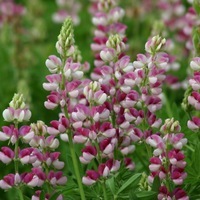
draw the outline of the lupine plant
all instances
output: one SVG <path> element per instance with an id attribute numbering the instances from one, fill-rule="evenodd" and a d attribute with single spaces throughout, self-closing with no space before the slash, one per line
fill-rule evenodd
<path id="1" fill-rule="evenodd" d="M 162 9 L 167 7 L 174 8 L 169 12 L 163 13 L 163 20 L 161 28 L 155 25 L 143 47 L 143 52 L 134 52 L 137 58 L 131 58 L 126 33 L 127 26 L 122 21 L 126 11 L 119 5 L 117 0 L 97 0 L 91 2 L 90 10 L 94 27 L 94 36 L 91 47 L 94 58 L 94 63 L 84 62 L 79 48 L 75 42 L 73 23 L 73 17 L 65 19 L 61 29 L 55 46 L 57 53 L 48 57 L 45 62 L 48 73 L 42 87 L 48 94 L 44 102 L 45 112 L 52 113 L 52 121 L 46 121 L 39 119 L 34 123 L 30 123 L 32 112 L 40 112 L 40 109 L 31 111 L 22 94 L 16 93 L 6 109 L 2 113 L 5 125 L 1 127 L 0 134 L 1 147 L 0 152 L 0 159 L 2 166 L 6 165 L 8 169 L 0 178 L 0 188 L 8 193 L 15 194 L 17 200 L 63 200 L 67 199 L 78 200 L 92 200 L 96 199 L 109 200 L 136 199 L 147 200 L 195 200 L 200 198 L 200 158 L 199 154 L 200 148 L 199 141 L 200 117 L 200 68 L 198 23 L 199 3 L 194 1 L 194 8 L 189 9 L 189 13 L 185 14 L 185 8 L 181 1 L 162 1 L 155 3 L 147 2 L 142 9 L 149 5 L 148 12 L 158 7 Z M 170 104 L 170 99 L 167 95 L 166 83 L 171 83 L 171 89 L 179 89 L 176 81 L 170 79 L 168 71 L 178 64 L 181 55 L 175 55 L 172 46 L 178 44 L 171 39 L 163 36 L 172 37 L 180 36 L 184 33 L 185 39 L 182 51 L 191 56 L 190 68 L 194 73 L 188 77 L 188 83 L 183 88 L 187 88 L 182 104 L 184 111 Z M 61 6 L 77 6 L 71 1 L 56 1 Z M 58 14 L 53 16 L 55 21 L 62 21 L 63 15 Z M 178 25 L 184 21 L 187 25 L 184 30 Z M 168 24 L 169 32 L 165 34 L 163 27 Z"/>

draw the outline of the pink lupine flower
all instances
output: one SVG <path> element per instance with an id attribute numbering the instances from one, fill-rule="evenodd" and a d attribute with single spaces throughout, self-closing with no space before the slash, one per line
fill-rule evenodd
<path id="1" fill-rule="evenodd" d="M 167 186 L 161 186 L 159 189 L 158 200 L 163 200 L 164 199 L 171 200 L 170 193 L 169 191 L 168 193 L 168 191 L 166 187 Z"/>
<path id="2" fill-rule="evenodd" d="M 41 191 L 36 191 L 34 195 L 32 196 L 31 200 L 40 200 Z M 45 194 L 45 199 L 43 200 L 49 200 L 51 196 L 49 194 Z M 61 195 L 60 195 L 55 199 L 58 200 L 63 200 L 63 196 Z"/>
<path id="3" fill-rule="evenodd" d="M 148 62 L 148 58 L 143 54 L 138 54 L 137 57 L 137 61 L 135 61 L 133 62 L 133 66 L 138 69 L 143 68 Z"/>
<path id="4" fill-rule="evenodd" d="M 156 54 L 155 59 L 155 63 L 159 69 L 165 69 L 166 71 L 167 67 L 167 66 L 169 62 L 169 55 L 168 54 L 163 52 L 160 52 Z"/>
<path id="5" fill-rule="evenodd" d="M 53 165 L 54 168 L 59 170 L 63 168 L 65 164 L 63 163 L 65 162 L 63 162 L 58 159 L 60 155 L 60 153 L 58 152 L 54 152 L 50 153 L 47 153 L 44 155 L 45 159 L 45 161 L 48 166 Z"/>
<path id="6" fill-rule="evenodd" d="M 114 58 L 115 60 L 116 55 L 115 50 L 112 48 L 104 48 L 100 53 L 100 55 L 101 59 L 105 62 L 109 62 L 113 61 Z"/>
<path id="7" fill-rule="evenodd" d="M 85 128 L 78 127 L 80 128 L 77 128 L 75 133 L 73 139 L 75 143 L 84 143 L 88 140 L 89 134 L 89 129 Z"/>
<path id="8" fill-rule="evenodd" d="M 173 181 L 175 185 L 182 185 L 184 180 L 185 179 L 187 175 L 184 171 L 184 169 L 179 168 L 175 168 L 177 169 L 172 170 L 171 176 L 172 180 Z"/>
<path id="9" fill-rule="evenodd" d="M 184 168 L 186 165 L 186 161 L 184 161 L 185 156 L 184 156 L 183 152 L 182 152 L 178 150 L 171 150 L 168 154 L 169 159 L 171 164 L 178 167 L 179 168 Z"/>
<path id="10" fill-rule="evenodd" d="M 86 98 L 89 102 L 93 100 L 94 101 L 99 105 L 101 105 L 106 101 L 107 97 L 106 93 L 103 92 L 100 88 L 101 88 L 100 83 L 99 83 L 95 81 L 93 82 L 92 82 L 87 86 L 84 88 L 83 92 Z"/>
<path id="11" fill-rule="evenodd" d="M 100 150 L 105 154 L 109 154 L 113 152 L 114 148 L 114 146 L 111 142 L 111 139 L 105 139 L 101 141 L 99 145 L 100 146 Z"/>
<path id="12" fill-rule="evenodd" d="M 91 146 L 87 146 L 83 149 L 82 150 L 82 156 L 78 159 L 80 159 L 81 163 L 86 164 L 90 163 L 93 158 L 97 155 L 97 151 L 95 147 Z"/>
<path id="13" fill-rule="evenodd" d="M 84 121 L 90 113 L 89 112 L 89 108 L 86 106 L 82 104 L 77 104 L 79 105 L 75 106 L 74 110 L 71 115 L 73 120 L 76 121 Z"/>
<path id="14" fill-rule="evenodd" d="M 60 82 L 61 84 L 61 80 L 62 80 L 60 75 L 58 74 L 52 74 L 47 76 L 46 77 L 46 78 L 49 83 L 43 83 L 43 88 L 48 91 L 56 91 L 59 86 Z"/>
<path id="15" fill-rule="evenodd" d="M 57 6 L 58 6 L 58 10 L 52 15 L 52 18 L 55 23 L 62 23 L 64 22 L 66 18 L 70 16 L 72 19 L 74 24 L 77 25 L 80 23 L 80 19 L 79 18 L 78 13 L 81 7 L 81 5 L 78 1 L 74 0 L 56 0 Z"/>
<path id="16" fill-rule="evenodd" d="M 154 113 L 155 111 L 159 110 L 162 106 L 161 99 L 157 97 L 149 96 L 151 97 L 148 97 L 146 101 L 147 107 L 149 110 L 149 111 Z"/>
<path id="17" fill-rule="evenodd" d="M 34 132 L 32 131 L 30 126 L 22 126 L 21 128 L 20 126 L 19 133 L 19 134 L 22 138 L 24 142 L 29 143 L 34 136 Z"/>
<path id="18" fill-rule="evenodd" d="M 162 164 L 162 161 L 157 157 L 152 157 L 150 160 L 151 165 L 150 163 L 149 168 L 151 172 L 155 172 L 159 170 Z"/>
<path id="19" fill-rule="evenodd" d="M 126 131 L 125 137 L 126 136 L 130 138 L 130 141 L 135 142 L 136 142 L 142 139 L 143 135 L 142 131 L 139 129 L 132 126 L 130 126 Z"/>
<path id="20" fill-rule="evenodd" d="M 4 164 L 8 164 L 9 163 L 13 160 L 15 155 L 13 150 L 12 150 L 8 147 L 2 147 L 0 153 L 0 159 Z"/>
<path id="21" fill-rule="evenodd" d="M 180 188 L 176 188 L 173 192 L 173 197 L 177 198 L 175 199 L 178 200 L 189 200 L 189 198 L 184 190 Z"/>
<path id="22" fill-rule="evenodd" d="M 59 171 L 58 172 L 50 171 L 47 177 L 47 178 L 49 181 L 53 186 L 56 185 L 65 185 L 65 184 L 67 181 L 67 177 L 62 175 L 64 174 L 63 173 Z"/>
<path id="23" fill-rule="evenodd" d="M 161 155 L 165 147 L 165 145 L 163 140 L 159 135 L 153 134 L 155 135 L 152 135 L 146 139 L 147 144 L 148 144 L 153 147 L 156 148 L 153 152 L 154 155 L 157 156 Z"/>
<path id="24" fill-rule="evenodd" d="M 189 198 L 186 193 L 183 189 L 179 188 L 174 189 L 174 192 L 173 190 L 172 194 L 169 192 L 165 186 L 161 186 L 159 190 L 160 191 L 158 195 L 158 200 L 163 200 L 164 198 L 168 200 L 176 199 L 177 200 L 189 200 Z"/>
<path id="25" fill-rule="evenodd" d="M 15 109 L 11 107 L 8 108 L 3 111 L 3 114 L 4 120 L 10 122 L 16 120 L 20 122 L 25 121 L 29 121 L 30 117 L 31 117 L 31 113 L 30 110 L 26 109 Z"/>
<path id="26" fill-rule="evenodd" d="M 178 77 L 171 75 L 167 75 L 165 80 L 167 85 L 174 90 L 176 90 L 182 87 L 184 87 L 183 84 L 184 83 L 181 83 Z"/>
<path id="27" fill-rule="evenodd" d="M 130 170 L 134 170 L 135 166 L 135 163 L 131 161 L 133 160 L 130 158 L 125 158 L 124 161 L 126 168 Z"/>
<path id="28" fill-rule="evenodd" d="M 22 164 L 34 163 L 35 162 L 37 158 L 34 154 L 34 148 L 27 148 L 20 150 L 19 155 L 19 159 Z"/>
<path id="29" fill-rule="evenodd" d="M 196 110 L 200 110 L 200 95 L 197 91 L 193 91 L 191 94 L 191 96 L 188 96 L 188 103 L 192 105 Z"/>
<path id="30" fill-rule="evenodd" d="M 93 24 L 97 26 L 102 25 L 102 26 L 106 26 L 108 22 L 107 17 L 105 13 L 101 13 L 99 12 L 97 13 L 96 13 L 94 17 L 92 19 Z"/>
<path id="31" fill-rule="evenodd" d="M 0 140 L 3 141 L 9 140 L 13 135 L 14 126 L 13 125 L 9 126 L 11 127 L 5 126 L 2 127 L 2 131 L 0 131 Z"/>
<path id="32" fill-rule="evenodd" d="M 135 148 L 135 145 L 130 145 L 128 146 L 129 145 L 126 146 L 121 148 L 121 150 L 120 150 L 123 155 L 127 155 L 133 152 L 134 152 Z"/>
<path id="33" fill-rule="evenodd" d="M 159 128 L 162 122 L 162 120 L 160 119 L 156 119 L 156 115 L 150 112 L 149 111 L 147 115 L 148 117 L 148 122 L 150 126 L 155 128 Z"/>
<path id="34" fill-rule="evenodd" d="M 41 191 L 37 190 L 33 196 L 32 196 L 31 200 L 40 200 Z M 47 200 L 51 197 L 50 196 L 49 194 L 45 194 L 45 200 Z"/>
<path id="35" fill-rule="evenodd" d="M 5 190 L 7 190 L 13 187 L 14 186 L 18 185 L 21 181 L 21 179 L 18 173 L 16 174 L 9 174 L 5 176 L 4 176 L 2 180 L 0 180 L 0 187 Z"/>
<path id="36" fill-rule="evenodd" d="M 100 177 L 99 173 L 93 170 L 87 170 L 86 173 L 86 177 L 85 175 L 82 179 L 83 184 L 87 185 L 91 185 L 95 183 L 99 178 Z"/>
<path id="37" fill-rule="evenodd" d="M 199 71 L 200 69 L 200 58 L 198 57 L 197 57 L 193 58 L 193 59 L 190 63 L 190 67 L 195 71 Z"/>
<path id="38" fill-rule="evenodd" d="M 68 59 L 65 64 L 64 69 L 64 73 L 66 80 L 80 80 L 83 76 L 83 72 L 81 68 L 81 64 L 79 63 L 74 63 L 72 59 Z"/>
<path id="39" fill-rule="evenodd" d="M 59 144 L 59 141 L 56 137 L 55 139 L 55 136 L 51 135 L 53 136 L 48 136 L 45 141 L 45 146 L 51 148 L 49 149 L 54 149 L 58 148 Z"/>
<path id="40" fill-rule="evenodd" d="M 167 138 L 168 139 L 175 149 L 182 149 L 184 145 L 188 144 L 187 143 L 187 139 L 185 137 L 184 139 L 184 134 L 182 133 L 179 133 L 175 134 L 167 135 L 163 138 L 165 142 Z"/>
<path id="41" fill-rule="evenodd" d="M 61 59 L 54 55 L 53 55 L 49 56 L 49 57 L 46 61 L 45 63 L 47 67 L 51 73 L 55 73 L 59 70 L 59 66 L 60 68 L 62 64 Z"/>
<path id="42" fill-rule="evenodd" d="M 191 120 L 188 121 L 187 125 L 189 129 L 194 130 L 198 130 L 200 127 L 200 118 L 195 116 L 193 116 Z"/>
<path id="43" fill-rule="evenodd" d="M 117 160 L 110 159 L 105 162 L 107 163 L 105 163 L 108 168 L 109 168 L 110 172 L 115 172 L 119 170 L 121 162 Z"/>
<path id="44" fill-rule="evenodd" d="M 51 92 L 51 94 L 47 96 L 48 100 L 47 101 L 46 100 L 44 104 L 47 109 L 53 109 L 57 107 L 60 103 L 61 99 L 60 100 L 60 95 L 56 92 Z"/>
<path id="45" fill-rule="evenodd" d="M 42 170 L 41 168 L 32 168 L 32 173 L 36 175 L 35 176 L 39 177 L 38 178 L 38 181 L 37 186 L 40 187 L 43 185 L 46 179 L 46 175 Z"/>
<path id="46" fill-rule="evenodd" d="M 55 120 L 51 121 L 50 123 L 52 127 L 48 127 L 47 130 L 47 132 L 51 135 L 55 135 L 55 136 L 59 134 L 60 133 L 65 133 L 67 129 L 69 126 L 69 121 L 66 117 L 62 115 L 62 117 L 61 115 L 59 121 Z"/>
<path id="47" fill-rule="evenodd" d="M 117 22 L 121 20 L 124 16 L 125 12 L 122 8 L 118 7 L 114 7 L 116 8 L 111 9 L 109 13 L 109 16 L 108 16 L 110 19 L 111 20 L 114 22 Z"/>
<path id="48" fill-rule="evenodd" d="M 200 88 L 200 72 L 194 72 L 194 74 L 193 78 L 189 79 L 189 85 L 191 85 L 192 89 L 196 91 L 198 91 Z"/>
<path id="49" fill-rule="evenodd" d="M 37 184 L 39 184 L 39 180 L 38 176 L 31 172 L 29 173 L 25 173 L 21 175 L 22 181 L 23 182 L 29 186 L 32 187 L 40 186 Z"/>

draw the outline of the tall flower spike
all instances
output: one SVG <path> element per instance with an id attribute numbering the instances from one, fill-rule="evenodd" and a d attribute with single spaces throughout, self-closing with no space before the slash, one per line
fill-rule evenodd
<path id="1" fill-rule="evenodd" d="M 148 137 L 146 141 L 151 146 L 156 149 L 153 151 L 154 156 L 150 159 L 150 163 L 149 168 L 152 174 L 148 178 L 149 183 L 152 184 L 155 177 L 159 178 L 161 182 L 160 188 L 160 192 L 157 199 L 163 199 L 163 197 L 168 196 L 171 189 L 175 194 L 177 189 L 175 186 L 182 185 L 187 175 L 184 171 L 186 165 L 184 153 L 182 150 L 183 146 L 187 144 L 187 140 L 188 139 L 184 138 L 184 134 L 179 132 L 181 128 L 178 121 L 176 121 L 172 118 L 173 119 L 167 119 L 164 124 L 160 130 L 163 135 L 157 135 L 155 134 Z M 169 187 L 172 181 L 175 184 L 169 188 Z M 184 192 L 184 193 L 186 197 L 186 193 Z"/>
<path id="2" fill-rule="evenodd" d="M 59 35 L 58 38 L 58 42 L 56 43 L 56 47 L 59 54 L 65 59 L 73 55 L 75 48 L 74 46 L 73 46 L 75 42 L 74 39 L 74 35 L 72 19 L 71 18 L 67 18 L 64 22 Z"/>
<path id="3" fill-rule="evenodd" d="M 194 131 L 198 131 L 200 128 L 200 118 L 197 113 L 200 109 L 200 102 L 199 98 L 200 94 L 199 92 L 200 86 L 200 57 L 194 57 L 190 63 L 190 67 L 194 72 L 193 71 L 193 75 L 189 80 L 189 86 L 186 91 L 185 94 L 185 96 L 182 104 L 185 108 L 185 111 L 189 113 L 191 115 L 194 111 L 197 116 L 191 116 L 191 118 L 187 123 L 188 128 Z"/>
<path id="4" fill-rule="evenodd" d="M 91 43 L 91 48 L 95 55 L 95 59 L 94 63 L 95 67 L 99 67 L 103 66 L 105 61 L 107 62 L 112 61 L 112 53 L 113 51 L 109 48 L 106 50 L 106 43 L 109 37 L 110 36 L 114 34 L 119 34 L 124 42 L 127 40 L 125 34 L 126 26 L 120 22 L 123 17 L 125 12 L 122 8 L 117 6 L 117 0 L 99 0 L 93 3 L 93 8 L 92 12 L 93 16 L 92 21 L 96 28 L 94 32 L 94 37 L 92 45 Z M 105 56 L 99 55 L 102 50 L 106 51 L 104 53 L 108 56 Z"/>
<path id="5" fill-rule="evenodd" d="M 22 94 L 14 94 L 14 96 L 12 100 L 9 104 L 10 107 L 9 107 L 3 111 L 3 117 L 5 121 L 10 122 L 15 121 L 20 122 L 25 121 L 29 121 L 29 120 L 31 116 L 31 111 L 27 108 L 26 107 L 26 103 L 25 105 L 24 99 Z"/>

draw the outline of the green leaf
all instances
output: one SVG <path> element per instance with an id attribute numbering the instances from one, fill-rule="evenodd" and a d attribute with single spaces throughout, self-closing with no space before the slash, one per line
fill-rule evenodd
<path id="1" fill-rule="evenodd" d="M 110 179 L 106 181 L 106 183 L 108 186 L 113 195 L 115 194 L 115 184 L 114 177 L 110 178 Z"/>
<path id="2" fill-rule="evenodd" d="M 137 192 L 136 195 L 139 199 L 146 200 L 152 200 L 157 199 L 157 192 L 153 191 L 140 191 L 142 192 Z"/>
<path id="3" fill-rule="evenodd" d="M 198 195 L 194 195 L 190 197 L 190 200 L 200 200 L 200 194 L 196 194 Z"/>
<path id="4" fill-rule="evenodd" d="M 140 181 L 141 173 L 138 173 L 134 175 L 127 180 L 119 189 L 117 193 L 117 196 L 119 194 L 129 186 L 132 185 L 132 186 L 138 184 L 139 179 Z"/>
<path id="5" fill-rule="evenodd" d="M 129 196 L 129 200 L 134 200 L 138 199 L 136 195 L 134 190 L 132 190 L 131 192 L 130 190 Z"/>
<path id="6" fill-rule="evenodd" d="M 198 0 L 194 0 L 193 2 L 193 6 L 197 14 L 200 15 L 200 1 Z"/>
<path id="7" fill-rule="evenodd" d="M 152 191 L 158 192 L 159 190 L 160 184 L 161 186 L 160 179 L 157 175 L 154 179 L 152 187 Z"/>
<path id="8" fill-rule="evenodd" d="M 40 195 L 40 200 L 45 200 L 45 192 L 43 190 Z"/>
<path id="9" fill-rule="evenodd" d="M 61 193 L 57 192 L 55 193 L 51 196 L 49 200 L 56 200 L 60 194 Z"/>
<path id="10" fill-rule="evenodd" d="M 197 144 L 195 148 L 194 157 L 193 161 L 194 159 L 194 164 L 195 170 L 199 176 L 200 174 L 200 153 L 199 155 L 200 149 L 200 144 Z"/>

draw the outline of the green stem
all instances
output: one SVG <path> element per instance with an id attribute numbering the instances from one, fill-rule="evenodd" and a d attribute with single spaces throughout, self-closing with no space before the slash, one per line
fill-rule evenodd
<path id="1" fill-rule="evenodd" d="M 103 181 L 102 186 L 103 192 L 104 200 L 107 200 L 107 195 L 106 190 L 105 181 Z"/>
<path id="2" fill-rule="evenodd" d="M 145 169 L 146 172 L 150 171 L 149 170 L 148 166 L 145 164 L 144 159 L 140 157 L 140 156 L 137 152 L 136 150 L 135 153 L 138 159 L 141 163 Z"/>
<path id="3" fill-rule="evenodd" d="M 167 95 L 166 96 L 163 92 L 165 98 L 166 104 L 166 111 L 169 118 L 172 118 L 173 116 L 173 112 L 172 112 L 170 104 L 168 100 Z"/>
<path id="4" fill-rule="evenodd" d="M 73 143 L 72 139 L 72 135 L 71 132 L 68 134 L 69 138 L 69 146 L 72 159 L 74 169 L 76 177 L 78 183 L 79 191 L 81 196 L 81 200 L 86 200 L 84 191 L 81 179 L 79 168 L 79 164 L 77 160 L 75 152 Z"/>
<path id="5" fill-rule="evenodd" d="M 24 200 L 23 194 L 20 188 L 17 188 L 18 196 L 19 196 L 19 200 Z"/>
<path id="6" fill-rule="evenodd" d="M 14 153 L 15 153 L 14 162 L 15 170 L 15 174 L 18 173 L 18 152 L 19 140 L 17 140 L 15 144 L 15 148 Z M 18 129 L 18 122 L 13 123 L 15 124 L 15 128 Z"/>
<path id="7" fill-rule="evenodd" d="M 15 154 L 14 163 L 15 169 L 15 173 L 18 173 L 18 140 L 15 144 Z"/>
<path id="8" fill-rule="evenodd" d="M 149 160 L 152 156 L 151 147 L 144 141 L 145 146 L 147 151 L 148 158 Z"/>
<path id="9" fill-rule="evenodd" d="M 15 155 L 14 160 L 15 174 L 19 173 L 18 172 L 18 167 L 19 169 L 18 164 L 18 157 L 19 151 L 18 153 L 19 140 L 17 140 L 15 144 L 15 151 L 14 149 Z M 17 187 L 17 191 L 19 198 L 19 200 L 24 200 L 23 194 L 20 188 L 21 187 Z M 18 122 L 14 122 L 16 130 L 17 128 L 18 130 Z"/>

